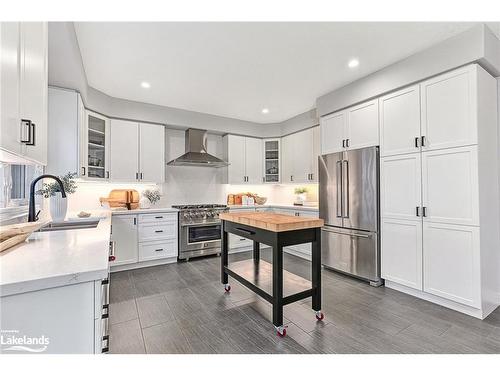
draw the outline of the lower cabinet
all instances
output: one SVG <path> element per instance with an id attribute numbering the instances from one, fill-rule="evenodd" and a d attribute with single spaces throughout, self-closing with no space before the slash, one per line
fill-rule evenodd
<path id="1" fill-rule="evenodd" d="M 115 243 L 115 259 L 112 269 L 113 271 L 140 267 L 142 262 L 157 261 L 164 259 L 176 258 L 178 254 L 178 220 L 176 212 L 160 212 L 152 214 L 119 214 L 113 215 L 112 222 L 112 239 Z"/>
<path id="2" fill-rule="evenodd" d="M 423 239 L 423 256 L 424 260 L 423 267 L 423 291 L 460 303 L 477 308 L 481 308 L 480 283 L 480 256 L 479 227 L 473 227 L 438 223 L 424 222 Z"/>
<path id="3" fill-rule="evenodd" d="M 383 219 L 381 225 L 381 247 L 383 250 L 381 253 L 381 274 L 382 278 L 413 288 L 422 290 L 422 224 L 421 220 L 413 220 Z"/>
<path id="4" fill-rule="evenodd" d="M 113 266 L 135 263 L 138 261 L 137 241 L 138 237 L 137 226 L 137 215 L 116 215 L 112 217 L 112 231 L 111 238 L 115 243 L 115 261 L 113 262 Z"/>

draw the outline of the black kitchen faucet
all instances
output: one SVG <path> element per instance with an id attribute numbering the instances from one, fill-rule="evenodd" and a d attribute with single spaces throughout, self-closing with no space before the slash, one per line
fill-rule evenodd
<path id="1" fill-rule="evenodd" d="M 38 214 L 39 213 L 35 214 L 35 186 L 37 182 L 41 179 L 46 178 L 50 178 L 55 180 L 59 185 L 61 192 L 62 198 L 66 198 L 66 195 L 62 181 L 56 176 L 48 174 L 44 174 L 34 179 L 31 183 L 30 188 L 29 205 L 28 222 L 34 222 L 38 220 Z"/>

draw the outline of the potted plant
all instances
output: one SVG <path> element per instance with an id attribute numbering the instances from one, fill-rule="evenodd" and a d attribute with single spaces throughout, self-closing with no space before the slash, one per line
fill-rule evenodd
<path id="1" fill-rule="evenodd" d="M 150 208 L 152 204 L 153 205 L 154 205 L 160 200 L 161 196 L 159 191 L 157 190 L 152 190 L 148 189 L 143 191 L 142 196 L 143 194 L 143 197 L 140 201 L 140 208 Z"/>
<path id="2" fill-rule="evenodd" d="M 36 194 L 41 195 L 45 198 L 50 198 L 50 210 L 51 216 L 53 221 L 64 221 L 67 211 L 67 199 L 62 197 L 60 189 L 58 183 L 54 182 L 48 183 L 44 183 L 42 188 L 37 191 Z M 75 179 L 77 174 L 69 172 L 63 176 L 59 176 L 63 184 L 64 190 L 67 195 L 72 194 L 76 192 L 77 186 Z"/>
<path id="3" fill-rule="evenodd" d="M 294 192 L 296 196 L 296 199 L 294 203 L 296 205 L 303 205 L 306 200 L 306 194 L 308 190 L 304 187 L 298 187 L 294 189 Z"/>

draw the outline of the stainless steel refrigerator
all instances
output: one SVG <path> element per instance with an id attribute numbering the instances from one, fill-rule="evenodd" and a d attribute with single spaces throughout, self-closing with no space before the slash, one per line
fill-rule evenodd
<path id="1" fill-rule="evenodd" d="M 379 230 L 380 226 L 379 201 L 379 147 L 369 147 L 361 149 L 323 155 L 319 157 L 319 202 L 320 218 L 324 219 L 325 224 L 322 230 L 322 263 L 325 267 L 355 276 L 366 280 L 375 286 L 381 285 L 380 270 L 380 243 Z"/>

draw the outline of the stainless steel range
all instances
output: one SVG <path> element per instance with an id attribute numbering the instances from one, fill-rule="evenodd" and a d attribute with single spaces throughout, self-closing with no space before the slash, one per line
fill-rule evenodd
<path id="1" fill-rule="evenodd" d="M 209 204 L 204 205 L 174 205 L 173 208 L 179 209 L 179 253 L 178 258 L 188 260 L 189 258 L 208 255 L 219 254 L 221 250 L 221 221 L 219 218 L 219 213 L 229 211 L 227 205 Z"/>

